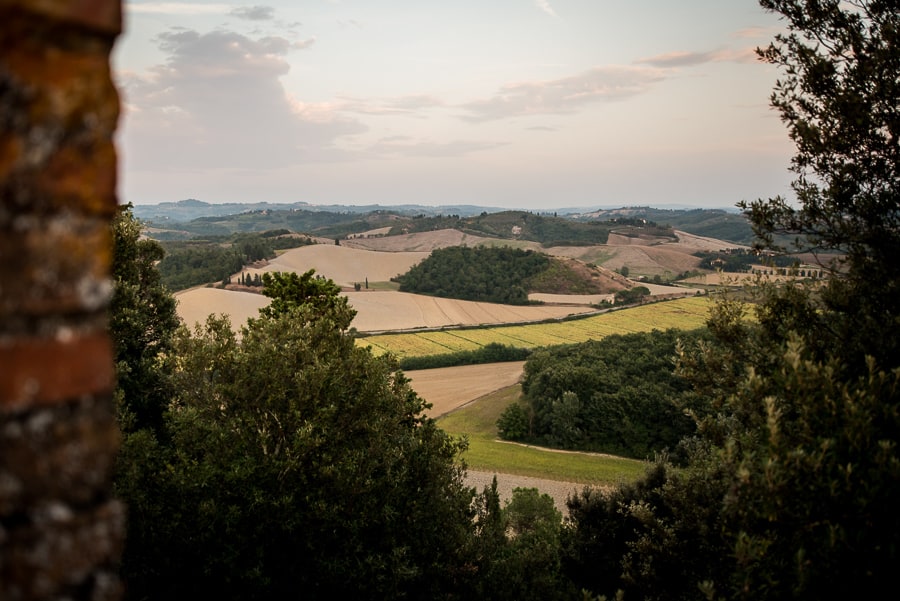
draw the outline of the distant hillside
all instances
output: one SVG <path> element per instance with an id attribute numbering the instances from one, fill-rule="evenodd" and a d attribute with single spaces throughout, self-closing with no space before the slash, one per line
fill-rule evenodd
<path id="1" fill-rule="evenodd" d="M 471 247 L 457 246 L 434 250 L 429 257 L 398 278 L 401 291 L 456 299 L 521 305 L 529 303 L 528 294 L 532 292 L 563 294 L 599 294 L 620 290 L 626 286 L 600 269 L 571 259 L 552 257 L 538 252 L 507 247 Z"/>
<path id="2" fill-rule="evenodd" d="M 167 202 L 151 205 L 134 205 L 132 211 L 136 218 L 144 221 L 184 223 L 202 217 L 220 217 L 252 212 L 259 213 L 265 211 L 297 211 L 333 213 L 343 215 L 353 214 L 357 215 L 378 212 L 386 212 L 409 216 L 416 215 L 428 215 L 455 214 L 465 216 L 478 214 L 486 210 L 493 212 L 503 209 L 466 205 L 425 206 L 421 205 L 392 205 L 388 206 L 374 205 L 312 205 L 306 202 L 284 203 L 259 202 L 255 203 L 209 203 L 194 199 L 188 199 L 175 202 Z"/>
<path id="3" fill-rule="evenodd" d="M 546 246 L 585 246 L 605 244 L 611 232 L 630 237 L 651 237 L 674 238 L 674 229 L 705 237 L 719 239 L 742 245 L 752 244 L 753 236 L 749 224 L 741 214 L 718 209 L 657 209 L 650 207 L 626 207 L 615 209 L 601 209 L 561 216 L 555 213 L 500 210 L 469 205 L 426 207 L 417 205 L 383 206 L 316 206 L 303 203 L 284 204 L 252 203 L 213 204 L 195 200 L 185 200 L 177 202 L 134 206 L 133 213 L 151 228 L 150 235 L 160 240 L 184 240 L 196 237 L 220 236 L 285 228 L 294 232 L 336 239 L 375 229 L 389 228 L 389 235 L 427 232 L 443 229 L 455 229 L 471 235 L 503 239 L 536 242 Z"/>
<path id="4" fill-rule="evenodd" d="M 523 211 L 503 211 L 495 213 L 484 212 L 476 216 L 468 217 L 454 216 L 416 217 L 409 221 L 399 222 L 390 230 L 392 235 L 432 231 L 443 229 L 456 229 L 469 234 L 505 239 L 525 240 L 539 243 L 546 247 L 557 246 L 586 246 L 606 244 L 611 230 L 627 236 L 645 234 L 675 238 L 671 228 L 661 228 L 637 222 L 622 223 L 613 221 L 590 220 L 583 222 L 547 214 L 535 214 Z"/>
<path id="5" fill-rule="evenodd" d="M 669 227 L 700 236 L 719 239 L 742 245 L 751 245 L 754 237 L 748 221 L 741 213 L 734 213 L 719 209 L 658 209 L 647 207 L 628 207 L 617 209 L 607 209 L 572 215 L 573 219 L 583 222 L 602 221 L 625 217 L 652 221 L 663 227 Z"/>

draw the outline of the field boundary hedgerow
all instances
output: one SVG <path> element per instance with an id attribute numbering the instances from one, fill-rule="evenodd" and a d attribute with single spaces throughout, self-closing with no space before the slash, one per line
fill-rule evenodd
<path id="1" fill-rule="evenodd" d="M 375 355 L 391 353 L 399 359 L 475 351 L 493 343 L 515 348 L 528 349 L 596 340 L 608 335 L 671 329 L 695 329 L 705 325 L 712 302 L 708 296 L 693 296 L 611 310 L 585 316 L 571 316 L 564 319 L 518 324 L 432 329 L 413 332 L 387 333 L 359 337 L 356 342 L 360 346 L 369 347 Z"/>

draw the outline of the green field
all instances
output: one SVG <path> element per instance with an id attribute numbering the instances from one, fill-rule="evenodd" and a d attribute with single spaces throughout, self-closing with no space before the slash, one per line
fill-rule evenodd
<path id="1" fill-rule="evenodd" d="M 410 333 L 388 334 L 357 338 L 357 344 L 364 347 L 369 346 L 375 354 L 393 353 L 399 358 L 434 355 L 473 350 L 494 342 L 520 348 L 533 348 L 595 340 L 611 334 L 622 334 L 674 328 L 687 330 L 701 327 L 705 324 L 711 303 L 708 297 L 696 296 L 643 305 L 609 312 L 584 318 L 548 323 L 456 329 Z"/>
<path id="2" fill-rule="evenodd" d="M 467 436 L 470 448 L 464 453 L 463 458 L 470 469 L 522 475 L 539 478 L 589 484 L 614 485 L 624 481 L 631 481 L 643 474 L 647 464 L 639 461 L 605 455 L 556 451 L 501 441 L 497 435 L 496 422 L 501 412 L 510 404 L 516 401 L 521 393 L 521 387 L 517 385 L 499 390 L 437 420 L 437 425 L 453 436 Z"/>

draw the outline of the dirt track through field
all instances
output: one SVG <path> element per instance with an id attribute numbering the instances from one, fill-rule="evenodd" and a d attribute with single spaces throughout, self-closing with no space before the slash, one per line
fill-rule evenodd
<path id="1" fill-rule="evenodd" d="M 434 406 L 426 412 L 431 418 L 436 418 L 490 393 L 519 382 L 523 373 L 524 362 L 510 362 L 408 371 L 404 374 L 410 378 L 412 387 L 420 396 Z"/>
<path id="2" fill-rule="evenodd" d="M 524 362 L 490 364 L 419 370 L 405 372 L 414 390 L 434 406 L 427 413 L 434 418 L 459 408 L 499 389 L 516 383 L 522 378 Z M 556 508 L 566 514 L 565 502 L 568 497 L 581 491 L 585 485 L 577 483 L 543 479 L 512 474 L 496 473 L 501 503 L 509 502 L 515 488 L 535 488 L 553 498 Z M 480 492 L 491 484 L 495 472 L 468 470 L 465 483 Z"/>

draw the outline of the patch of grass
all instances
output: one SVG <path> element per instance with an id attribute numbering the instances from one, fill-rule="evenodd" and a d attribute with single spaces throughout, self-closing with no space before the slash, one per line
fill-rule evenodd
<path id="1" fill-rule="evenodd" d="M 645 472 L 646 462 L 612 456 L 573 452 L 562 452 L 501 441 L 497 435 L 496 422 L 503 410 L 510 404 L 518 401 L 521 395 L 521 386 L 515 385 L 488 395 L 458 410 L 440 417 L 437 421 L 437 425 L 453 436 L 467 436 L 470 447 L 463 457 L 469 468 L 476 470 L 493 471 L 546 479 L 590 484 L 613 485 L 636 479 Z"/>

